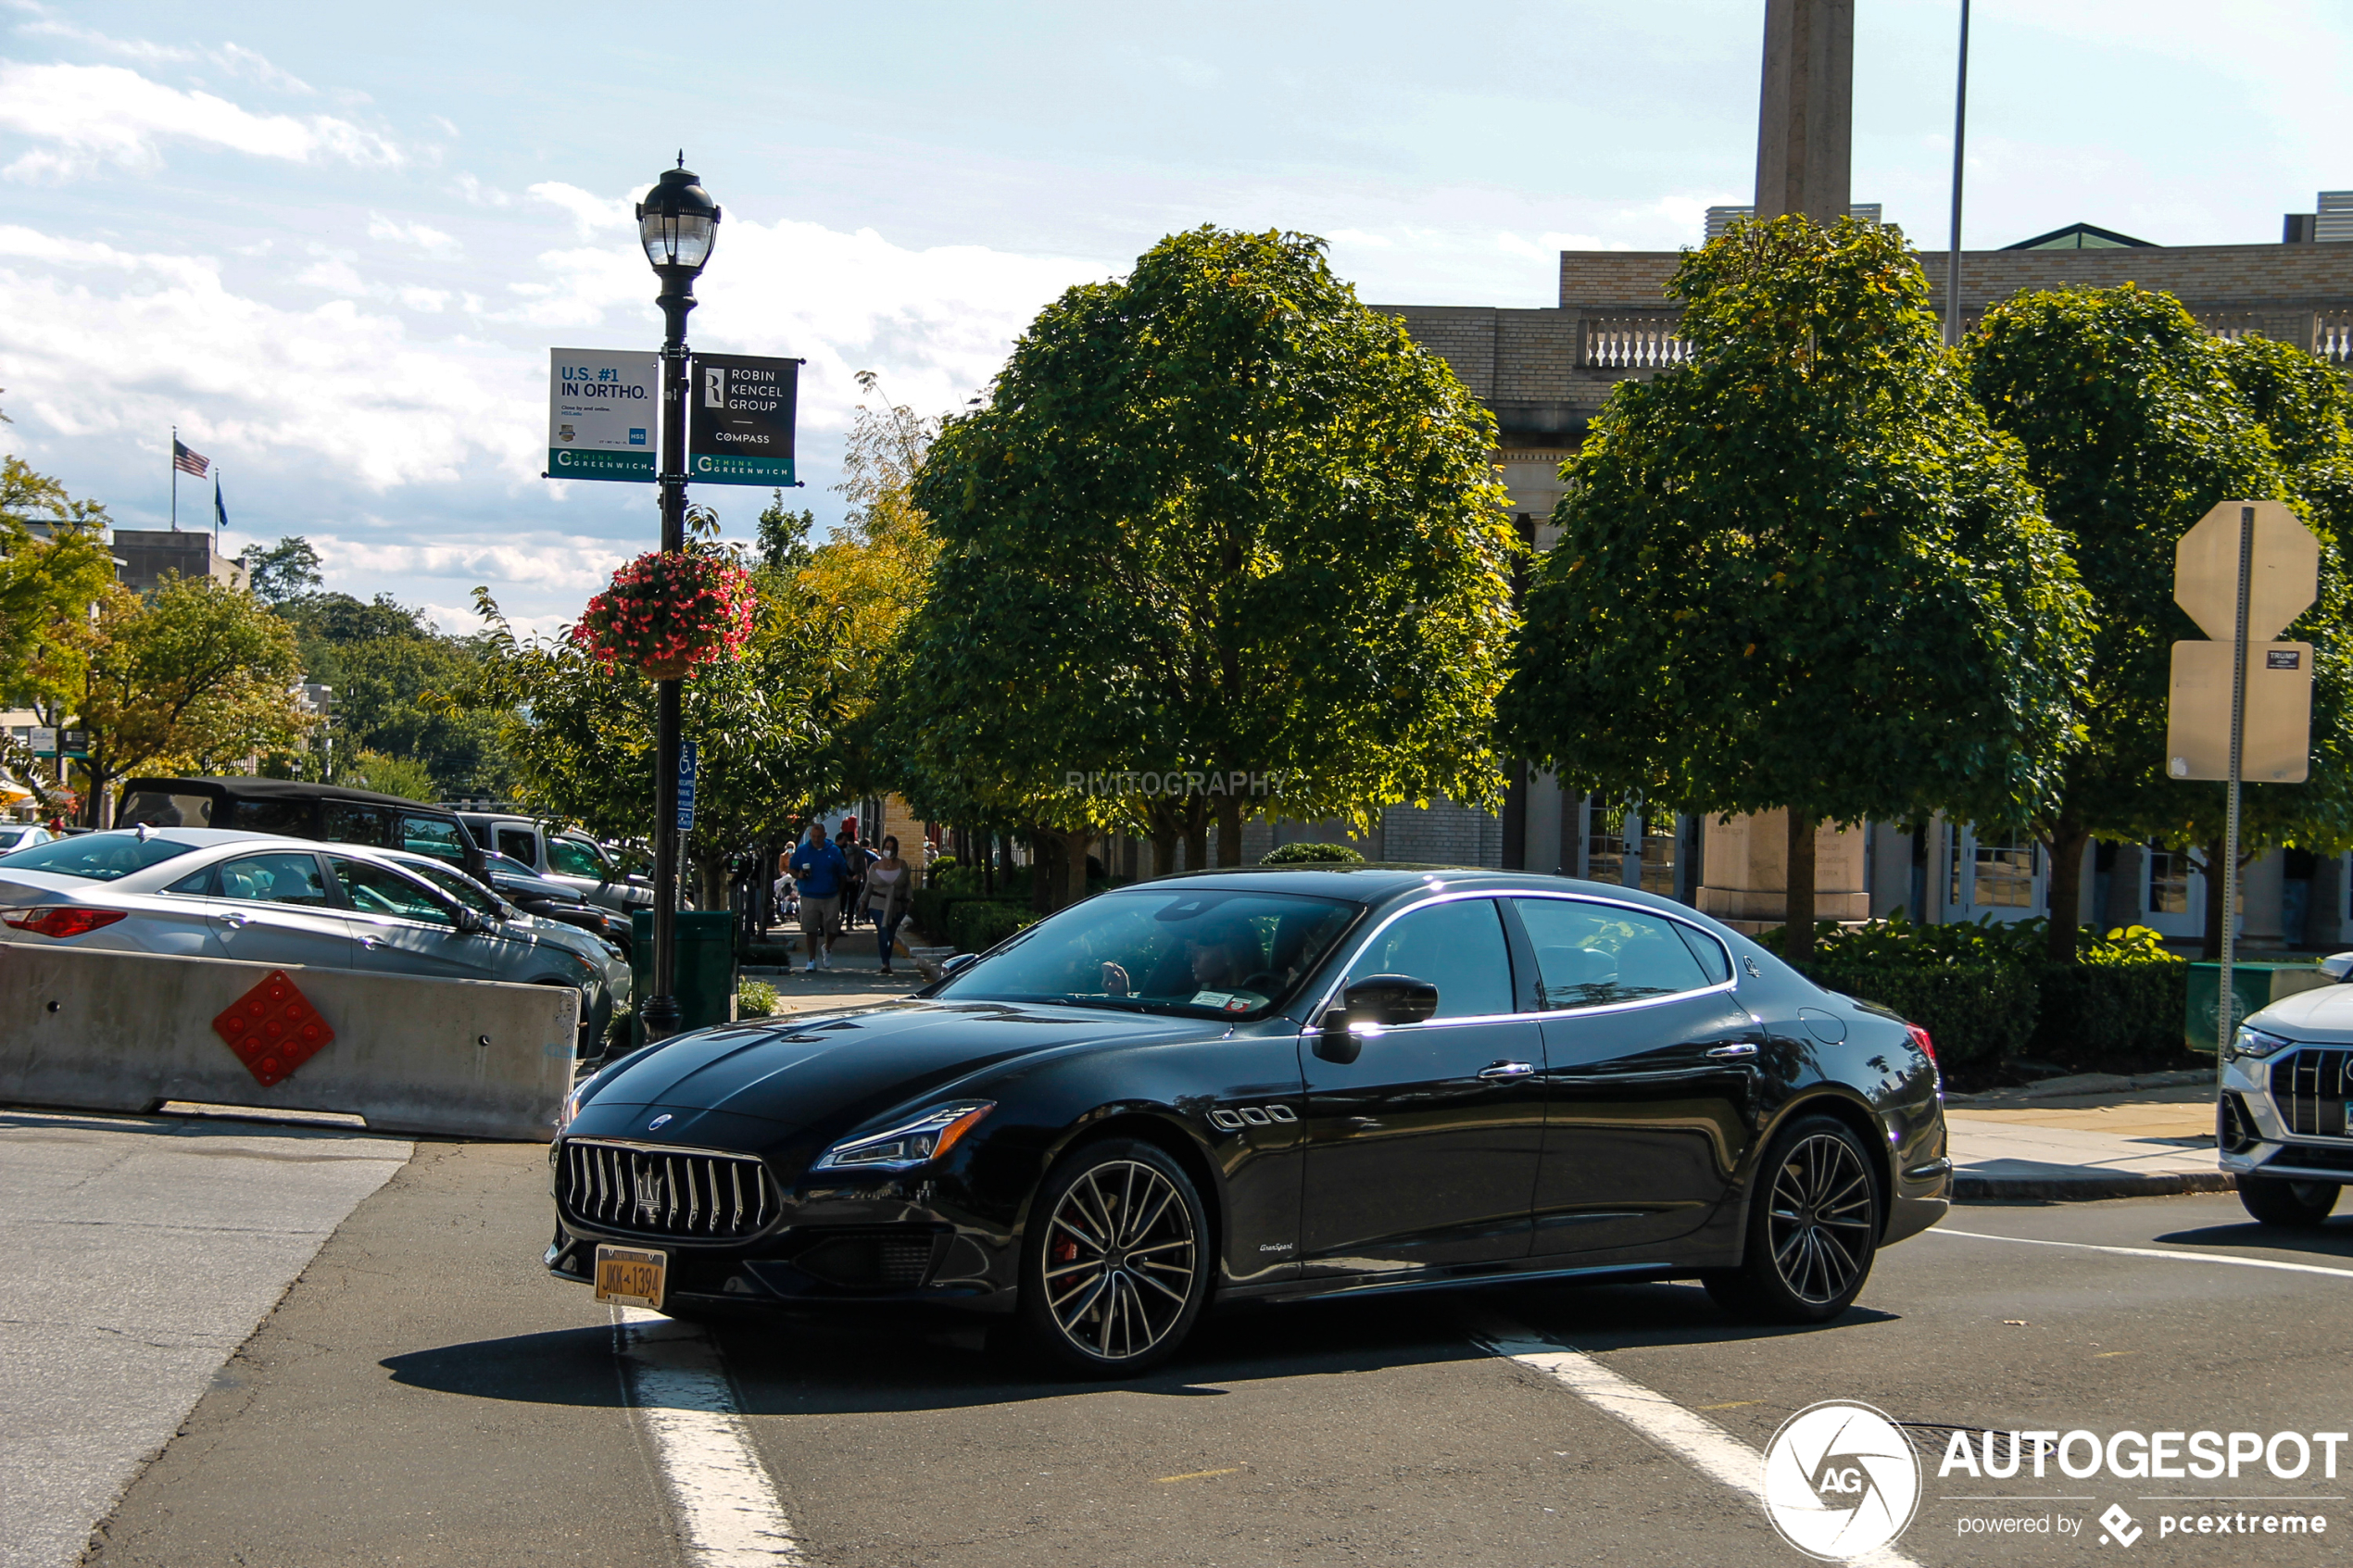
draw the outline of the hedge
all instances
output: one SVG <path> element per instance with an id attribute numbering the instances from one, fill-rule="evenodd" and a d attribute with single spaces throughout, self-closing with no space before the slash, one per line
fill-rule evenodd
<path id="1" fill-rule="evenodd" d="M 1000 901 L 962 900 L 950 914 L 950 939 L 958 952 L 982 952 L 1038 919 L 1026 906 Z"/>
<path id="2" fill-rule="evenodd" d="M 1957 1066 L 1992 1066 L 2005 1057 L 2017 1055 L 2033 1034 L 2039 1004 L 2037 976 L 2024 968 L 2007 965 L 1942 966 L 1869 962 L 1815 961 L 1797 966 L 1810 978 L 1826 988 L 1881 1004 L 1929 1030 L 1941 1063 L 1949 1071 Z"/>
<path id="3" fill-rule="evenodd" d="M 1260 865 L 1315 864 L 1364 864 L 1364 856 L 1352 847 L 1339 844 L 1301 842 L 1277 847 L 1261 858 Z"/>
<path id="4" fill-rule="evenodd" d="M 2181 1054 L 2186 1010 L 2187 961 L 2156 963 L 2042 965 L 2038 976 L 2040 1001 L 2031 1045 L 2034 1055 L 2048 1057 L 2146 1055 L 2162 1057 Z"/>

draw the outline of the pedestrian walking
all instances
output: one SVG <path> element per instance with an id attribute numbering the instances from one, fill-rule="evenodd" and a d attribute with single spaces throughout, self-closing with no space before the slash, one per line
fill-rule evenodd
<path id="1" fill-rule="evenodd" d="M 826 837 L 822 822 L 812 822 L 789 863 L 791 873 L 798 885 L 799 923 L 803 934 L 807 971 L 830 968 L 830 950 L 838 922 L 841 897 L 847 879 L 848 865 L 837 847 Z"/>
<path id="2" fill-rule="evenodd" d="M 877 934 L 881 973 L 893 974 L 892 961 L 897 930 L 908 912 L 913 881 L 913 867 L 900 859 L 899 843 L 895 836 L 885 836 L 881 854 L 867 870 L 865 880 L 865 904 Z"/>
<path id="3" fill-rule="evenodd" d="M 863 907 L 864 880 L 867 868 L 876 857 L 860 846 L 852 830 L 846 825 L 837 835 L 835 844 L 844 859 L 846 882 L 842 905 L 842 921 L 845 928 L 854 926 Z"/>

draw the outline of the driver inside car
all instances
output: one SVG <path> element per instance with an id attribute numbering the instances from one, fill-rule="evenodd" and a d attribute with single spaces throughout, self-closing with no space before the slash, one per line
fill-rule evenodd
<path id="1" fill-rule="evenodd" d="M 1266 972 L 1258 934 L 1246 923 L 1234 922 L 1187 935 L 1154 963 L 1140 988 L 1134 984 L 1128 969 L 1117 960 L 1106 960 L 1102 965 L 1103 993 L 1115 997 L 1188 997 L 1202 991 L 1230 991 L 1243 987 L 1245 981 L 1253 977 L 1271 984 L 1275 978 Z"/>

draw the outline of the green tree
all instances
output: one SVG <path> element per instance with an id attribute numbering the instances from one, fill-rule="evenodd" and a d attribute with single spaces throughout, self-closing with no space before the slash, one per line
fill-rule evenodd
<path id="1" fill-rule="evenodd" d="M 273 546 L 250 548 L 244 558 L 251 591 L 266 604 L 282 605 L 320 590 L 323 583 L 321 558 L 314 547 L 303 536 L 284 536 Z"/>
<path id="2" fill-rule="evenodd" d="M 48 705 L 70 690 L 82 673 L 79 641 L 71 634 L 115 576 L 104 531 L 109 521 L 102 505 L 71 496 L 57 480 L 36 472 L 14 455 L 0 458 L 0 702 Z"/>
<path id="3" fill-rule="evenodd" d="M 1502 732 L 1516 750 L 1558 771 L 1564 784 L 1721 815 L 1788 810 L 1788 927 L 1793 957 L 1811 952 L 1816 823 L 1919 820 L 1939 809 L 1982 822 L 2018 821 L 2046 799 L 2070 739 L 2068 690 L 2083 673 L 2084 605 L 2060 536 L 2043 518 L 2020 450 L 1991 428 L 1942 342 L 1921 270 L 1896 231 L 1844 220 L 1829 229 L 1792 217 L 1744 224 L 1683 260 L 1667 291 L 1684 304 L 1689 364 L 1616 389 L 1564 476 L 1571 487 L 1554 515 L 1562 534 L 1541 566 L 1501 709 Z"/>
<path id="4" fill-rule="evenodd" d="M 361 749 L 349 761 L 340 774 L 343 784 L 418 801 L 437 801 L 442 794 L 426 767 L 413 759 Z"/>
<path id="5" fill-rule="evenodd" d="M 1245 813 L 1370 821 L 1383 805 L 1406 800 L 1490 801 L 1501 782 L 1489 735 L 1511 622 L 1509 572 L 1517 546 L 1491 461 L 1495 425 L 1445 364 L 1330 272 L 1319 240 L 1298 234 L 1227 232 L 1206 227 L 1164 238 L 1122 280 L 1070 289 L 1023 334 L 985 407 L 949 420 L 910 491 L 940 546 L 895 692 L 895 753 L 932 795 L 966 798 L 1050 833 L 1076 893 L 1088 840 L 1112 824 L 1151 830 L 1164 870 L 1180 833 L 1201 866 L 1213 807 L 1224 862 L 1238 864 Z"/>
<path id="6" fill-rule="evenodd" d="M 386 594 L 366 602 L 340 593 L 302 595 L 285 599 L 274 608 L 296 630 L 307 680 L 333 687 L 333 733 L 339 758 L 364 748 L 423 766 L 440 792 L 461 797 L 502 796 L 510 784 L 498 738 L 503 714 L 444 701 L 473 680 L 483 651 L 477 641 L 440 633 L 421 610 L 400 605 Z"/>
<path id="7" fill-rule="evenodd" d="M 788 830 L 838 790 L 827 734 L 816 715 L 826 677 L 821 639 L 779 594 L 760 599 L 755 634 L 741 658 L 697 670 L 682 692 L 682 734 L 698 746 L 696 827 L 683 847 L 704 907 L 724 907 L 727 873 L 736 855 Z M 654 799 L 655 686 L 636 672 L 609 673 L 571 640 L 519 640 L 485 589 L 476 589 L 475 603 L 486 627 L 479 671 L 455 700 L 505 714 L 501 740 L 522 803 L 551 820 L 581 823 L 602 836 L 640 841 L 651 837 Z M 774 588 L 776 580 L 763 570 L 758 581 Z"/>
<path id="8" fill-rule="evenodd" d="M 259 751 L 290 744 L 308 722 L 291 695 L 301 670 L 294 631 L 245 593 L 209 578 L 169 578 L 145 598 L 113 585 L 97 600 L 94 615 L 75 633 L 85 674 L 69 703 L 78 725 L 88 732 L 86 822 L 102 827 L 111 821 L 113 784 L 126 776 L 154 771 L 212 772 L 240 770 Z"/>
<path id="9" fill-rule="evenodd" d="M 2353 635 L 2345 554 L 2353 533 L 2353 464 L 2348 466 L 2345 389 L 2335 374 L 2284 344 L 2230 344 L 2209 337 L 2173 296 L 2130 286 L 2025 294 L 1992 309 L 1964 346 L 1970 380 L 1992 420 L 2021 443 L 2053 522 L 2064 531 L 2096 616 L 2091 659 L 2069 696 L 2083 743 L 2066 759 L 2059 784 L 2030 823 L 2051 859 L 2051 909 L 2075 909 L 2083 849 L 2092 837 L 2207 846 L 2208 867 L 2221 862 L 2224 786 L 2168 780 L 2163 766 L 2171 643 L 2204 635 L 2171 597 L 2177 540 L 2220 500 L 2287 498 L 2323 538 L 2321 601 L 2286 635 L 2315 643 L 2314 764 L 2309 784 L 2248 786 L 2245 843 L 2337 849 L 2353 841 Z M 2073 920 L 2053 921 L 2051 959 L 2073 961 Z M 2209 897 L 2208 945 L 2219 943 L 2221 898 Z"/>

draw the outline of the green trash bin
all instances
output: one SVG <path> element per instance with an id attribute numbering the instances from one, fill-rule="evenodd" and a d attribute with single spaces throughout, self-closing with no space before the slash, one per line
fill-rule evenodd
<path id="1" fill-rule="evenodd" d="M 680 1033 L 734 1021 L 737 985 L 736 916 L 727 911 L 693 911 L 675 915 L 675 993 L 681 1010 Z M 651 909 L 633 912 L 632 991 L 632 1047 L 645 1044 L 641 1010 L 652 994 L 651 975 L 654 946 Z"/>
<path id="2" fill-rule="evenodd" d="M 2304 990 L 2332 983 L 2314 961 L 2235 960 L 2233 967 L 2233 1025 L 2277 1000 Z M 2212 1055 L 2216 1049 L 2221 968 L 2219 962 L 2192 962 L 2186 987 L 2185 1045 L 2193 1051 Z"/>

